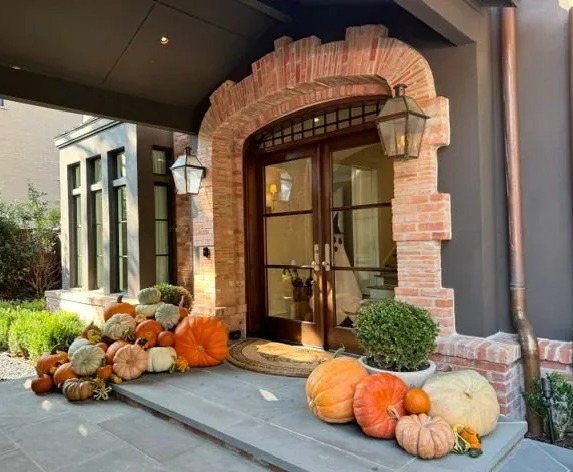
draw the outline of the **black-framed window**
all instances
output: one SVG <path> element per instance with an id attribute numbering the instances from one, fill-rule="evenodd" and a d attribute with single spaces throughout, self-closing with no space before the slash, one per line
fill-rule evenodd
<path id="1" fill-rule="evenodd" d="M 111 154 L 111 165 L 114 173 L 113 186 L 113 205 L 114 225 L 113 223 L 115 245 L 112 256 L 113 261 L 112 265 L 114 273 L 112 279 L 114 281 L 115 291 L 122 292 L 128 292 L 128 262 L 129 258 L 128 251 L 127 198 L 127 191 L 126 187 L 127 183 L 127 160 L 125 151 L 122 149 Z"/>
<path id="2" fill-rule="evenodd" d="M 152 151 L 152 161 L 153 171 L 154 175 L 168 175 L 169 153 L 166 149 L 158 149 L 154 148 Z"/>
<path id="3" fill-rule="evenodd" d="M 103 198 L 102 175 L 102 160 L 100 156 L 89 159 L 90 199 L 90 221 L 91 225 L 90 244 L 90 262 L 89 267 L 93 288 L 100 289 L 104 287 L 104 276 L 103 231 Z"/>
<path id="4" fill-rule="evenodd" d="M 71 190 L 70 195 L 70 227 L 71 231 L 70 238 L 70 260 L 71 264 L 70 271 L 70 285 L 73 287 L 81 287 L 83 284 L 83 265 L 82 242 L 81 181 L 81 168 L 79 163 L 69 166 L 69 181 Z"/>

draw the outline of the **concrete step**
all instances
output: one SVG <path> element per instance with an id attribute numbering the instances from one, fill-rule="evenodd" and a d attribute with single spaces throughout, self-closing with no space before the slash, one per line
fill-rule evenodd
<path id="1" fill-rule="evenodd" d="M 502 418 L 495 432 L 483 439 L 484 454 L 477 459 L 451 454 L 440 460 L 422 461 L 407 454 L 394 441 L 378 440 L 364 436 L 356 424 L 336 425 L 327 424 L 317 419 L 308 411 L 304 391 L 305 380 L 259 374 L 236 368 L 228 363 L 214 368 L 193 370 L 186 374 L 175 375 L 163 374 L 147 375 L 133 382 L 114 386 L 116 394 L 121 398 L 142 406 L 180 423 L 236 450 L 260 463 L 285 471 L 302 472 L 348 471 L 359 472 L 391 472 L 469 471 L 483 472 L 492 471 L 512 449 L 521 441 L 526 430 L 526 423 Z"/>

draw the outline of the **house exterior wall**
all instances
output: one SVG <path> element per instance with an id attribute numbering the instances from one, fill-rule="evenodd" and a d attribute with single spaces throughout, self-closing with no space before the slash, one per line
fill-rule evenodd
<path id="1" fill-rule="evenodd" d="M 58 202 L 60 193 L 58 149 L 54 145 L 53 137 L 82 123 L 82 115 L 75 114 L 13 101 L 5 100 L 4 106 L 0 106 L 0 183 L 0 198 L 6 201 L 27 199 L 27 183 L 33 184 L 36 189 L 47 194 L 46 199 L 51 202 Z"/>

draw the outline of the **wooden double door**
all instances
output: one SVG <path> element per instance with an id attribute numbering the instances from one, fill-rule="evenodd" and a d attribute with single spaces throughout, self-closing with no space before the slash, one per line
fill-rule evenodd
<path id="1" fill-rule="evenodd" d="M 254 151 L 248 156 L 246 169 L 247 181 L 247 297 L 249 333 L 271 339 L 334 350 L 343 346 L 349 351 L 359 351 L 352 329 L 359 307 L 368 300 L 392 296 L 395 283 L 395 248 L 392 240 L 390 203 L 393 193 L 392 163 L 384 157 L 376 131 L 372 129 L 347 136 L 266 152 Z"/>

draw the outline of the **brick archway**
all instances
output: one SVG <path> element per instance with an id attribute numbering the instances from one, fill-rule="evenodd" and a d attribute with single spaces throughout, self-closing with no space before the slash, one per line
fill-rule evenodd
<path id="1" fill-rule="evenodd" d="M 441 264 L 441 241 L 451 239 L 450 195 L 437 192 L 437 148 L 449 144 L 449 120 L 447 99 L 436 96 L 432 73 L 427 62 L 416 50 L 394 38 L 387 38 L 387 29 L 379 24 L 347 28 L 345 40 L 323 44 L 313 36 L 294 42 L 288 36 L 275 40 L 275 50 L 252 65 L 253 74 L 238 83 L 226 81 L 211 95 L 211 106 L 204 118 L 199 134 L 198 157 L 208 170 L 202 190 L 195 201 L 197 213 L 193 226 L 194 247 L 209 247 L 212 256 L 205 258 L 196 250 L 194 264 L 195 312 L 214 315 L 222 319 L 230 329 L 244 329 L 246 309 L 245 301 L 244 212 L 243 189 L 243 149 L 246 139 L 257 130 L 276 120 L 306 107 L 346 97 L 363 97 L 388 94 L 391 86 L 401 82 L 408 84 L 408 94 L 414 97 L 430 117 L 426 130 L 419 159 L 394 164 L 394 181 L 395 197 L 392 201 L 393 230 L 398 256 L 398 286 L 395 291 L 397 298 L 427 308 L 440 324 L 442 335 L 454 334 L 453 290 L 442 287 Z"/>

